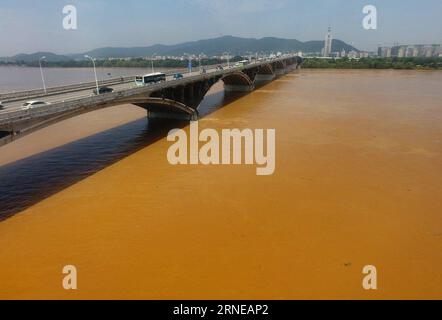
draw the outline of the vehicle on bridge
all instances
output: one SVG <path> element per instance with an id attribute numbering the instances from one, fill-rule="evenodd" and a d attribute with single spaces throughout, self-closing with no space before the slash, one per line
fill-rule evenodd
<path id="1" fill-rule="evenodd" d="M 0 111 L 3 110 L 5 110 L 5 105 L 4 107 L 1 101 L 0 102 Z"/>
<path id="2" fill-rule="evenodd" d="M 242 67 L 246 66 L 250 63 L 249 60 L 244 60 L 237 62 L 235 65 L 235 67 Z"/>
<path id="3" fill-rule="evenodd" d="M 184 78 L 184 77 L 181 73 L 177 73 L 173 75 L 174 80 L 179 80 Z"/>
<path id="4" fill-rule="evenodd" d="M 142 76 L 136 76 L 135 81 L 137 86 L 143 86 L 167 81 L 166 80 L 166 74 L 164 73 L 152 73 Z"/>
<path id="5" fill-rule="evenodd" d="M 43 101 L 37 100 L 31 100 L 33 101 L 28 101 L 23 104 L 22 108 L 23 110 L 27 110 L 37 108 L 43 106 L 49 105 L 49 103 Z"/>
<path id="6" fill-rule="evenodd" d="M 111 93 L 115 90 L 109 87 L 100 87 L 100 89 L 99 87 L 97 92 L 97 89 L 92 90 L 95 95 L 99 95 L 109 93 Z"/>

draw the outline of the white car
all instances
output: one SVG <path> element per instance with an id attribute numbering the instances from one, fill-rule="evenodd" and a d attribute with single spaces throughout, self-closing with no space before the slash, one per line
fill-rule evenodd
<path id="1" fill-rule="evenodd" d="M 49 105 L 46 102 L 37 100 L 32 100 L 34 101 L 28 101 L 23 104 L 23 110 L 27 110 L 40 107 L 42 106 Z"/>

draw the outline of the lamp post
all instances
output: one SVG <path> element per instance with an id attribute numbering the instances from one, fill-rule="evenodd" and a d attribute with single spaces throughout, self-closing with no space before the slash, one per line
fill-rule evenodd
<path id="1" fill-rule="evenodd" d="M 91 56 L 87 55 L 84 56 L 84 57 L 91 60 L 93 64 L 95 78 L 97 94 L 98 95 L 100 94 L 99 89 L 97 74 L 96 69 L 95 61 Z"/>
<path id="2" fill-rule="evenodd" d="M 151 69 L 153 74 L 155 72 L 154 65 L 154 56 L 156 56 L 156 53 L 154 53 L 151 58 Z"/>
<path id="3" fill-rule="evenodd" d="M 189 54 L 188 66 L 190 75 L 192 75 L 192 70 L 193 66 L 192 62 L 192 58 Z"/>
<path id="4" fill-rule="evenodd" d="M 227 58 L 227 66 L 229 70 L 230 67 L 230 53 L 228 52 L 223 53 L 226 54 Z"/>
<path id="5" fill-rule="evenodd" d="M 44 56 L 39 59 L 39 63 L 41 75 L 42 81 L 43 83 L 44 93 L 47 94 L 47 90 L 45 82 L 43 70 L 42 65 L 42 60 L 46 59 L 46 56 Z"/>

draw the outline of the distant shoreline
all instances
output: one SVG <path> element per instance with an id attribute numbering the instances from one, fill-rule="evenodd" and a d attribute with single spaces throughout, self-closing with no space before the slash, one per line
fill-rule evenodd
<path id="1" fill-rule="evenodd" d="M 96 68 L 152 68 L 152 60 L 148 60 L 141 58 L 134 58 L 129 60 L 125 59 L 99 60 L 96 60 Z M 89 68 L 93 67 L 92 63 L 86 59 L 81 61 L 60 61 L 56 62 L 52 61 L 45 61 L 42 67 L 49 68 Z M 153 68 L 179 68 L 181 69 L 188 68 L 189 60 L 179 60 L 168 59 L 164 60 L 153 60 Z M 39 62 L 37 61 L 28 62 L 24 61 L 20 61 L 10 62 L 0 61 L 0 66 L 35 67 L 39 67 Z M 229 61 L 221 59 L 211 58 L 209 59 L 201 59 L 201 66 L 211 66 L 219 64 L 219 65 L 227 63 Z M 231 59 L 230 62 L 234 63 L 246 59 L 242 57 L 238 56 Z M 200 63 L 198 60 L 192 60 L 192 67 L 195 68 L 199 67 Z"/>
<path id="2" fill-rule="evenodd" d="M 347 58 L 335 59 L 309 58 L 305 59 L 302 67 L 308 69 L 367 69 L 390 70 L 442 70 L 442 57 L 436 58 L 371 58 L 351 59 Z"/>
<path id="3" fill-rule="evenodd" d="M 339 58 L 334 59 L 312 58 L 306 57 L 302 66 L 304 69 L 381 69 L 386 70 L 390 69 L 395 70 L 442 70 L 442 57 L 422 58 L 363 58 L 359 59 Z M 96 64 L 97 68 L 152 68 L 152 61 L 138 58 L 128 60 L 124 59 L 104 60 L 97 60 Z M 44 62 L 44 68 L 91 68 L 92 64 L 88 61 L 67 61 L 63 62 Z M 176 60 L 154 60 L 153 64 L 154 68 L 175 68 L 184 69 L 188 68 L 188 61 Z M 0 62 L 0 67 L 4 66 L 25 67 L 39 67 L 38 62 Z M 228 62 L 220 59 L 205 59 L 201 61 L 201 66 L 224 64 Z M 196 60 L 192 61 L 192 68 L 199 68 L 199 61 Z M 231 62 L 233 63 L 245 59 L 239 56 L 232 59 Z"/>

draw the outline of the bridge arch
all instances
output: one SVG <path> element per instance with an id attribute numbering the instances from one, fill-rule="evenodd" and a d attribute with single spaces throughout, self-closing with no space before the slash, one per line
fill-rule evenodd
<path id="1" fill-rule="evenodd" d="M 283 61 L 279 60 L 281 61 L 278 61 L 274 62 L 273 67 L 274 65 L 274 69 L 285 69 L 286 65 Z"/>
<path id="2" fill-rule="evenodd" d="M 250 78 L 248 75 L 243 72 L 239 71 L 235 71 L 237 72 L 230 73 L 219 79 L 224 82 L 225 91 L 233 91 L 248 92 L 253 90 L 254 88 L 254 83 Z"/>
<path id="3" fill-rule="evenodd" d="M 127 102 L 145 109 L 149 112 L 149 118 L 169 118 L 192 120 L 196 120 L 198 114 L 196 110 L 190 107 L 185 104 L 178 101 L 164 98 L 149 97 L 144 99 L 138 99 Z"/>
<path id="4" fill-rule="evenodd" d="M 30 111 L 16 111 L 8 113 L 7 117 L 0 116 L 0 145 L 11 141 L 21 136 L 49 125 L 84 113 L 108 107 L 129 103 L 147 110 L 150 116 L 185 119 L 195 119 L 198 114 L 198 108 L 212 86 L 222 80 L 226 91 L 236 91 L 247 92 L 252 91 L 259 82 L 273 80 L 276 76 L 281 75 L 294 69 L 299 68 L 303 61 L 301 57 L 287 57 L 245 66 L 242 70 L 240 68 L 228 69 L 224 71 L 205 74 L 178 81 L 172 81 L 166 85 L 162 84 L 154 87 L 137 88 L 98 97 L 79 98 L 72 101 L 59 102 L 49 106 Z"/>
<path id="5" fill-rule="evenodd" d="M 258 74 L 272 75 L 274 74 L 274 70 L 271 64 L 267 64 L 260 66 L 258 69 Z"/>
<path id="6" fill-rule="evenodd" d="M 220 79 L 220 80 L 224 82 L 225 85 L 238 85 L 249 86 L 253 86 L 253 83 L 249 76 L 242 72 L 238 71 L 233 73 L 228 74 Z"/>

